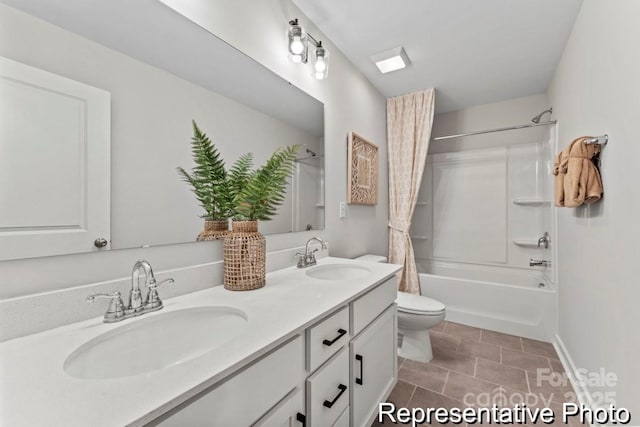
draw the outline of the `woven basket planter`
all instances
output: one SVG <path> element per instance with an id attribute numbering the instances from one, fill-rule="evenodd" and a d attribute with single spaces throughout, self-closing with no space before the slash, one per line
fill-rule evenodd
<path id="1" fill-rule="evenodd" d="M 206 241 L 223 239 L 228 232 L 228 220 L 205 220 L 205 227 L 203 231 L 197 236 L 197 241 Z"/>
<path id="2" fill-rule="evenodd" d="M 266 270 L 265 266 L 266 250 L 266 241 L 264 236 L 258 232 L 258 221 L 233 221 L 232 230 L 225 236 L 223 248 L 224 264 L 224 287 L 229 290 L 239 291 L 259 289 L 266 284 Z"/>

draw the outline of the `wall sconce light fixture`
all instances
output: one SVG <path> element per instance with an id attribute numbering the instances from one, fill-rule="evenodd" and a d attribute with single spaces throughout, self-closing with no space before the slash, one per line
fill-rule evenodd
<path id="1" fill-rule="evenodd" d="M 315 39 L 312 35 L 307 33 L 302 26 L 300 26 L 297 19 L 292 19 L 289 23 L 289 27 L 286 34 L 287 38 L 288 51 L 290 60 L 295 63 L 302 63 L 306 64 L 308 61 L 308 44 L 311 42 L 314 48 L 312 55 L 313 67 L 313 76 L 319 80 L 327 79 L 329 67 L 329 51 L 323 46 L 321 41 Z"/>

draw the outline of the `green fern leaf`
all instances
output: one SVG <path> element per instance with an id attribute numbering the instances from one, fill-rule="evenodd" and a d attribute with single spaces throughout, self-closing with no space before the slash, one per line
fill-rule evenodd
<path id="1" fill-rule="evenodd" d="M 277 149 L 262 167 L 255 171 L 249 178 L 245 186 L 238 195 L 238 202 L 235 215 L 250 220 L 270 220 L 277 211 L 277 207 L 283 203 L 287 187 L 287 180 L 291 175 L 294 169 L 296 154 L 300 146 L 296 145 Z"/>
<path id="2" fill-rule="evenodd" d="M 215 146 L 207 136 L 197 125 L 195 121 L 192 121 L 193 131 L 193 136 L 191 140 L 192 156 L 195 164 L 190 173 L 179 167 L 178 172 L 185 182 L 189 184 L 197 199 L 205 212 L 205 217 L 209 219 L 224 219 L 228 217 L 228 209 L 225 205 L 225 196 L 228 191 L 226 187 L 227 177 L 224 162 Z"/>

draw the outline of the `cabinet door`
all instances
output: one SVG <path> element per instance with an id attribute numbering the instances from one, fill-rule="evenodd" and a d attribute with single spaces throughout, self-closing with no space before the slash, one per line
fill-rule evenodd
<path id="1" fill-rule="evenodd" d="M 296 388 L 290 393 L 270 411 L 266 415 L 253 425 L 253 427 L 303 427 L 307 424 L 305 423 L 304 398 L 304 393 L 298 388 Z"/>
<path id="2" fill-rule="evenodd" d="M 110 93 L 6 58 L 0 58 L 0 260 L 35 257 L 94 251 L 108 248 L 110 237 Z M 96 239 L 105 239 L 96 243 Z"/>
<path id="3" fill-rule="evenodd" d="M 377 412 L 378 404 L 386 398 L 397 381 L 397 332 L 396 307 L 394 303 L 359 334 L 350 344 L 351 384 L 352 395 L 351 400 L 351 413 L 352 419 L 351 426 L 355 427 L 369 425 Z"/>
<path id="4" fill-rule="evenodd" d="M 303 381 L 304 369 L 304 341 L 300 335 L 291 340 L 221 383 L 205 391 L 152 422 L 146 426 L 179 427 L 245 427 L 253 424 L 278 404 L 292 390 Z"/>
<path id="5" fill-rule="evenodd" d="M 349 427 L 350 413 L 350 409 L 348 406 L 343 413 L 333 425 L 332 427 Z"/>

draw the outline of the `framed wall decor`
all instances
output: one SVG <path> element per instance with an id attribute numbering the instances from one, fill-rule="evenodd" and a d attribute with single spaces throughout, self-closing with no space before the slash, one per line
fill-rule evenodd
<path id="1" fill-rule="evenodd" d="M 350 132 L 348 140 L 348 175 L 349 179 L 347 199 L 348 203 L 353 204 L 376 205 L 378 200 L 378 147 L 354 132 Z"/>

